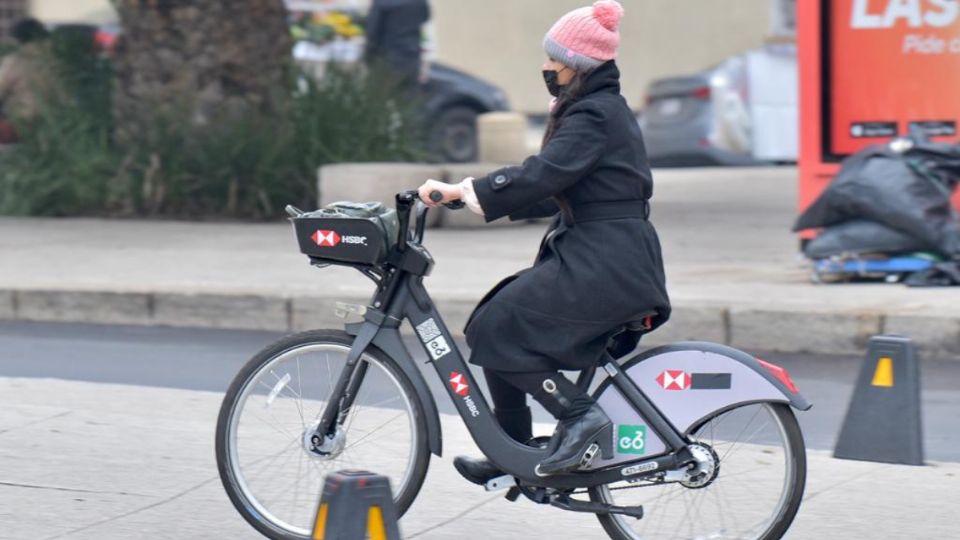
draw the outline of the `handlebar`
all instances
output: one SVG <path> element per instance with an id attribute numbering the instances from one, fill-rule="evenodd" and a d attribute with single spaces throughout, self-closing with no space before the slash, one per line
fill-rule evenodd
<path id="1" fill-rule="evenodd" d="M 407 204 L 411 205 L 415 202 L 420 201 L 418 190 L 407 190 L 401 192 L 396 195 L 396 199 L 398 204 L 398 209 L 400 209 L 400 204 Z M 446 208 L 453 210 L 458 210 L 465 207 L 465 204 L 462 200 L 458 199 L 443 204 Z M 439 191 L 435 190 L 430 193 L 429 198 L 434 202 L 438 202 L 443 199 L 443 194 Z"/>
<path id="2" fill-rule="evenodd" d="M 415 203 L 421 202 L 418 190 L 406 190 L 396 194 L 396 205 L 401 233 L 398 242 L 398 246 L 401 251 L 406 250 L 410 218 L 410 213 Z M 425 204 L 418 204 L 414 241 L 418 243 L 422 242 L 426 223 L 426 215 L 429 209 Z M 459 199 L 442 204 L 449 209 L 456 210 L 465 208 L 465 203 Z M 428 195 L 433 202 L 439 202 L 443 197 L 441 192 L 434 190 Z"/>

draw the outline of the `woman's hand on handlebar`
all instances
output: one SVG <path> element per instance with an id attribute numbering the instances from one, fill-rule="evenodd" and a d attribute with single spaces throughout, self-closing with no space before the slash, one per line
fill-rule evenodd
<path id="1" fill-rule="evenodd" d="M 462 188 L 457 184 L 449 184 L 430 179 L 418 188 L 418 193 L 421 200 L 427 207 L 434 208 L 443 204 L 452 202 L 462 198 Z M 441 194 L 442 198 L 435 200 L 431 199 L 431 192 L 437 192 Z"/>

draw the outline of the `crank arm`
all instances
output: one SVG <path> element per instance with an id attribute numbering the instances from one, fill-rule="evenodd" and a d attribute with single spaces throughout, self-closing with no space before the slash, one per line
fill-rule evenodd
<path id="1" fill-rule="evenodd" d="M 559 495 L 552 498 L 548 504 L 569 511 L 589 513 L 604 515 L 609 514 L 618 514 L 628 516 L 637 519 L 641 519 L 644 514 L 642 506 L 632 507 L 623 507 L 596 502 L 575 500 L 563 495 Z"/>

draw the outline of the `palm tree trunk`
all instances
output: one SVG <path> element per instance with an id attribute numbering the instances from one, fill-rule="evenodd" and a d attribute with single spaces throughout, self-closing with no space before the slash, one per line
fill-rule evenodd
<path id="1" fill-rule="evenodd" d="M 243 115 L 252 111 L 275 112 L 281 107 L 286 88 L 292 42 L 288 28 L 284 0 L 113 0 L 123 28 L 114 59 L 115 78 L 114 111 L 118 141 L 122 142 L 143 133 L 145 126 L 159 111 L 184 112 L 197 124 L 204 124 L 223 115 Z"/>

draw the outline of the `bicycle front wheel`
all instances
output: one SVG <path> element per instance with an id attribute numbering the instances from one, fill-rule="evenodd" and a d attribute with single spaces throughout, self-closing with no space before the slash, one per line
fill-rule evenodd
<path id="1" fill-rule="evenodd" d="M 711 453 L 717 466 L 702 477 L 692 481 L 618 483 L 600 486 L 589 491 L 592 500 L 628 507 L 644 506 L 644 517 L 638 520 L 620 515 L 597 515 L 609 537 L 618 540 L 730 539 L 757 540 L 773 540 L 781 538 L 794 519 L 802 498 L 806 475 L 805 444 L 795 416 L 787 404 L 755 403 L 724 411 L 705 420 L 690 433 L 691 442 L 702 452 Z"/>
<path id="2" fill-rule="evenodd" d="M 423 482 L 429 462 L 425 417 L 413 385 L 392 358 L 371 345 L 360 358 L 366 372 L 352 408 L 338 419 L 335 437 L 318 453 L 309 441 L 343 368 L 354 337 L 339 330 L 318 330 L 284 338 L 255 355 L 243 368 L 228 389 L 221 408 L 216 433 L 216 456 L 222 483 L 235 507 L 250 524 L 269 538 L 289 540 L 310 538 L 325 475 L 342 469 L 366 470 L 389 477 L 398 513 L 402 515 L 415 498 Z"/>

